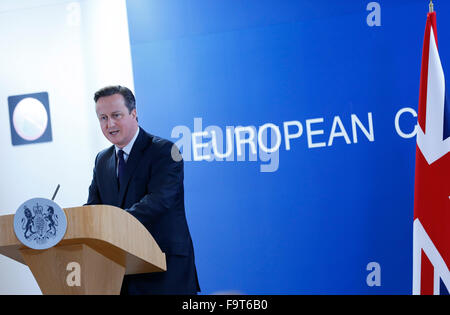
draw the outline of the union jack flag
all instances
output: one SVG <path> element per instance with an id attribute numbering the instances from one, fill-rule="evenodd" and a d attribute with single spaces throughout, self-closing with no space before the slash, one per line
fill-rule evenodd
<path id="1" fill-rule="evenodd" d="M 415 183 L 413 237 L 413 294 L 449 294 L 450 288 L 450 158 L 450 109 L 446 100 L 445 78 L 438 50 L 436 19 L 436 12 L 429 12 L 427 18 L 423 49 L 419 98 L 417 143 L 416 150 Z"/>

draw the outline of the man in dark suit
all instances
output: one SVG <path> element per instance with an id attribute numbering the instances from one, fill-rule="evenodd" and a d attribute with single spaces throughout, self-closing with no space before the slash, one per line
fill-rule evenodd
<path id="1" fill-rule="evenodd" d="M 192 242 L 186 219 L 184 204 L 183 161 L 179 152 L 172 142 L 147 133 L 138 124 L 134 95 L 128 88 L 120 86 L 108 86 L 95 93 L 96 111 L 103 134 L 114 145 L 98 153 L 96 158 L 92 182 L 90 186 L 87 205 L 104 204 L 120 207 L 134 216 L 147 228 L 166 256 L 167 272 L 125 276 L 120 294 L 196 294 L 200 290 L 198 282 Z"/>

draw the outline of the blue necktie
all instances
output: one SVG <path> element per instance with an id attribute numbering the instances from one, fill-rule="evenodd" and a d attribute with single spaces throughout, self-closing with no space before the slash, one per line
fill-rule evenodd
<path id="1" fill-rule="evenodd" d="M 125 168 L 124 151 L 119 149 L 118 154 L 119 161 L 118 166 L 118 173 L 119 189 L 121 185 L 122 186 L 123 183 L 122 182 L 124 179 L 125 172 Z"/>

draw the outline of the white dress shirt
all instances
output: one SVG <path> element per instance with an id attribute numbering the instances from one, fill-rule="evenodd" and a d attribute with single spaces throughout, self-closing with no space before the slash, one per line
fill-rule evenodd
<path id="1" fill-rule="evenodd" d="M 137 131 L 133 138 L 131 140 L 124 148 L 120 149 L 119 147 L 115 146 L 115 151 L 117 159 L 118 157 L 118 151 L 121 150 L 124 152 L 124 159 L 126 163 L 133 146 L 136 139 L 139 133 L 139 129 L 141 129 L 138 127 Z M 116 176 L 118 176 L 118 164 L 117 162 L 116 169 Z"/>

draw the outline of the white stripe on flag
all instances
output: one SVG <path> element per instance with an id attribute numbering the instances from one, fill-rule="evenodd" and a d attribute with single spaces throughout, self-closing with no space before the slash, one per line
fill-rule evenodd
<path id="1" fill-rule="evenodd" d="M 433 28 L 431 26 L 429 50 L 428 76 L 426 114 L 426 121 L 425 132 L 418 126 L 417 143 L 428 164 L 431 164 L 450 151 L 450 138 L 443 140 L 445 94 L 445 79 L 435 39 Z"/>

